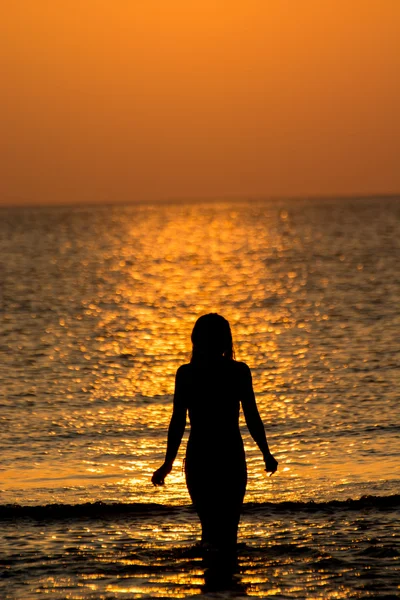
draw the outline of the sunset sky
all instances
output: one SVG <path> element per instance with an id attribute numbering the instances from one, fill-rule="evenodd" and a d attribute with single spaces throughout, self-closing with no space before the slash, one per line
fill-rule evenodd
<path id="1" fill-rule="evenodd" d="M 0 26 L 1 45 L 0 144 L 0 204 L 156 201 L 172 199 L 400 193 L 400 0 L 13 0 L 2 4 Z"/>

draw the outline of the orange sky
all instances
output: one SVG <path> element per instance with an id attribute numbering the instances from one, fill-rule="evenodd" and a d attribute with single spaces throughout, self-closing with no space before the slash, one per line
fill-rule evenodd
<path id="1" fill-rule="evenodd" d="M 288 195 L 400 193 L 400 0 L 15 0 L 2 3 L 0 26 L 1 45 L 0 144 L 0 204 L 24 203 L 130 201 L 241 196 L 284 196 Z"/>

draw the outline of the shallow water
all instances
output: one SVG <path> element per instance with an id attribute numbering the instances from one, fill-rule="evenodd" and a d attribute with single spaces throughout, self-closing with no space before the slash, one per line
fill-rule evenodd
<path id="1" fill-rule="evenodd" d="M 0 504 L 44 505 L 48 503 L 123 502 L 186 506 L 189 502 L 181 467 L 185 444 L 164 489 L 154 489 L 148 479 L 163 457 L 176 368 L 190 357 L 190 330 L 199 314 L 216 310 L 231 321 L 237 357 L 250 365 L 258 403 L 272 450 L 281 464 L 277 476 L 265 478 L 261 457 L 242 422 L 249 474 L 246 502 L 315 501 L 321 503 L 366 495 L 387 496 L 399 493 L 400 414 L 399 387 L 400 201 L 395 199 L 371 199 L 350 201 L 324 200 L 125 207 L 6 209 L 0 210 L 0 267 L 2 272 L 0 338 L 1 365 Z M 116 550 L 111 533 L 118 520 L 91 522 L 97 540 L 104 535 L 111 554 L 104 558 L 93 540 L 89 543 L 93 580 L 87 579 L 72 558 L 58 565 L 69 543 L 75 547 L 80 525 L 73 519 L 61 536 L 56 522 L 47 524 L 41 537 L 28 518 L 6 521 L 10 537 L 0 544 L 7 557 L 21 543 L 20 565 L 7 570 L 21 598 L 30 598 L 36 585 L 51 588 L 53 597 L 89 597 L 92 584 L 94 597 L 156 595 L 140 568 L 134 578 L 140 591 L 121 583 L 123 558 L 134 536 L 133 552 L 144 552 L 144 564 L 151 564 L 153 550 L 162 567 L 150 577 L 161 596 L 188 595 L 201 592 L 200 558 L 187 560 L 174 554 L 194 543 L 199 532 L 195 516 L 183 509 L 182 523 L 159 516 L 142 520 L 127 515 L 126 545 Z M 378 509 L 368 508 L 368 534 L 353 524 L 367 517 L 350 513 L 332 525 L 324 512 L 306 526 L 294 510 L 285 528 L 266 515 L 245 514 L 240 540 L 248 545 L 240 553 L 241 582 L 247 585 L 246 564 L 254 577 L 249 589 L 228 592 L 301 598 L 305 588 L 309 597 L 350 597 L 370 593 L 360 582 L 381 581 L 367 554 L 358 554 L 359 545 L 373 548 L 367 538 L 383 540 Z M 334 526 L 344 535 L 342 550 L 334 548 L 333 559 L 352 563 L 351 569 L 317 569 L 319 540 L 329 545 Z M 310 527 L 314 558 L 298 559 L 302 527 Z M 270 551 L 284 530 L 290 549 L 276 564 Z M 385 557 L 385 593 L 394 593 L 392 577 L 398 556 Z M 385 531 L 398 534 L 394 512 L 385 512 Z M 170 579 L 163 581 L 161 571 L 171 565 Z M 106 587 L 125 585 L 132 591 L 123 592 Z M 109 563 L 111 583 L 101 571 Z M 250 547 L 255 571 L 246 553 Z M 111 566 L 115 549 L 115 573 Z"/>
<path id="2" fill-rule="evenodd" d="M 264 507 L 259 505 L 247 506 L 242 520 L 239 553 L 239 567 L 232 583 L 217 591 L 210 584 L 207 589 L 205 576 L 206 568 L 199 552 L 193 548 L 199 532 L 196 517 L 190 508 L 180 508 L 163 513 L 154 509 L 143 513 L 77 518 L 44 518 L 4 521 L 0 538 L 0 549 L 8 548 L 2 559 L 3 577 L 0 589 L 3 598 L 29 599 L 47 594 L 56 599 L 67 598 L 111 599 L 116 598 L 183 598 L 201 594 L 211 598 L 273 597 L 280 598 L 356 598 L 397 597 L 400 576 L 399 521 L 400 496 L 392 506 L 383 507 L 373 503 L 349 509 L 348 505 L 287 508 L 282 506 Z"/>

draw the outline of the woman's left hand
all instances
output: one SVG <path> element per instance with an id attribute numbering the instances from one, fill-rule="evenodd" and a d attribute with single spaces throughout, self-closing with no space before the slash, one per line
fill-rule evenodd
<path id="1" fill-rule="evenodd" d="M 276 459 L 268 452 L 268 453 L 264 455 L 264 459 L 266 467 L 266 472 L 271 476 L 276 472 L 278 467 L 278 463 Z"/>
<path id="2" fill-rule="evenodd" d="M 172 465 L 168 464 L 169 463 L 164 463 L 161 467 L 154 472 L 151 481 L 152 481 L 153 485 L 157 486 L 164 485 L 164 481 L 166 476 L 170 473 L 172 469 Z"/>

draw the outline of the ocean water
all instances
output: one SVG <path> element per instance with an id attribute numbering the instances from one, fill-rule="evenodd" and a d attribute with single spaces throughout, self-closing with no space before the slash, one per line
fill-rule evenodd
<path id="1" fill-rule="evenodd" d="M 125 206 L 0 209 L 0 379 L 0 599 L 63 598 L 77 599 L 218 597 L 335 598 L 399 598 L 400 418 L 399 388 L 400 344 L 400 198 L 370 198 Z M 182 473 L 186 434 L 173 471 L 162 488 L 153 488 L 149 477 L 163 460 L 176 368 L 190 358 L 190 333 L 197 316 L 216 310 L 231 322 L 237 358 L 248 363 L 271 450 L 279 461 L 279 472 L 272 478 L 266 477 L 261 456 L 241 420 L 249 473 L 244 512 L 239 535 L 239 569 L 231 585 L 217 591 L 206 583 L 204 562 L 194 546 L 200 533 Z"/>

